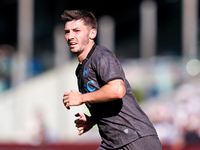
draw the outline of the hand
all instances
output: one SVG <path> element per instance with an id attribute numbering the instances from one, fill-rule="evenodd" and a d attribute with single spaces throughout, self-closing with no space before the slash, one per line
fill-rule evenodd
<path id="1" fill-rule="evenodd" d="M 91 118 L 92 117 L 90 117 L 83 113 L 78 113 L 74 116 L 79 117 L 81 118 L 77 119 L 74 121 L 79 132 L 79 135 L 81 135 L 86 132 L 90 130 L 93 126 L 93 122 Z"/>
<path id="2" fill-rule="evenodd" d="M 79 92 L 75 90 L 71 90 L 71 92 L 68 92 L 64 93 L 63 100 L 63 102 L 67 109 L 70 109 L 70 106 L 77 106 L 82 104 L 83 103 L 82 100 L 82 94 Z"/>

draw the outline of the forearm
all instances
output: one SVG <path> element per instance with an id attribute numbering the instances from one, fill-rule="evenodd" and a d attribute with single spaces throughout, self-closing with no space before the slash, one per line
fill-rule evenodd
<path id="1" fill-rule="evenodd" d="M 83 94 L 75 90 L 71 90 L 71 92 L 68 92 L 64 93 L 63 100 L 63 102 L 66 108 L 69 109 L 70 109 L 70 106 L 76 106 L 80 105 L 84 103 L 99 103 L 108 102 L 113 100 L 122 99 L 124 96 L 126 92 L 126 91 L 123 80 L 119 79 L 118 79 L 111 81 L 98 90 L 94 92 Z"/>
<path id="2" fill-rule="evenodd" d="M 125 96 L 126 91 L 124 86 L 124 82 L 123 81 L 119 79 L 120 80 L 117 80 L 111 81 L 100 89 L 94 92 L 88 93 L 82 95 L 82 102 L 85 103 L 97 103 L 108 102 L 114 100 L 123 98 L 124 94 Z"/>

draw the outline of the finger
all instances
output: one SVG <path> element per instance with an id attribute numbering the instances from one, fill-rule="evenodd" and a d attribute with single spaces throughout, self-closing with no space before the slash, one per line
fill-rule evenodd
<path id="1" fill-rule="evenodd" d="M 85 114 L 83 113 L 79 113 L 75 114 L 76 117 L 80 117 L 79 120 L 85 120 Z"/>
<path id="2" fill-rule="evenodd" d="M 85 117 L 85 114 L 83 113 L 79 113 L 78 115 L 80 118 L 81 119 Z"/>
<path id="3" fill-rule="evenodd" d="M 80 115 L 80 113 L 75 114 L 75 117 L 79 117 Z"/>
<path id="4" fill-rule="evenodd" d="M 70 90 L 73 94 L 75 92 L 79 92 L 77 91 L 72 89 Z"/>
<path id="5" fill-rule="evenodd" d="M 64 104 L 69 103 L 69 100 L 67 99 L 65 100 L 63 100 L 63 102 Z"/>
<path id="6" fill-rule="evenodd" d="M 83 121 L 79 119 L 77 119 L 73 122 L 75 122 L 75 124 L 79 124 L 83 123 Z"/>
<path id="7" fill-rule="evenodd" d="M 69 98 L 69 96 L 63 96 L 63 100 L 65 100 Z"/>
<path id="8" fill-rule="evenodd" d="M 84 130 L 79 131 L 79 134 L 77 135 L 82 135 L 84 132 Z"/>
<path id="9" fill-rule="evenodd" d="M 65 91 L 64 96 L 68 96 L 70 93 L 71 92 L 66 92 Z"/>
<path id="10" fill-rule="evenodd" d="M 63 102 L 64 106 L 68 108 L 70 106 L 68 101 L 64 101 L 66 102 Z"/>
<path id="11" fill-rule="evenodd" d="M 63 103 L 65 107 L 68 102 L 65 101 L 67 100 L 63 100 Z"/>
<path id="12" fill-rule="evenodd" d="M 70 109 L 70 104 L 69 103 L 65 103 L 67 104 L 65 105 L 68 110 Z"/>
<path id="13" fill-rule="evenodd" d="M 84 132 L 84 127 L 80 127 L 79 129 L 78 127 L 79 135 L 82 135 Z"/>
<path id="14" fill-rule="evenodd" d="M 84 124 L 78 125 L 80 124 L 76 124 L 76 127 L 79 128 L 84 126 Z"/>
<path id="15" fill-rule="evenodd" d="M 80 127 L 76 129 L 78 129 L 78 131 L 80 131 L 84 130 L 84 127 Z"/>
<path id="16" fill-rule="evenodd" d="M 66 97 L 63 97 L 63 104 L 66 105 L 66 103 L 70 102 L 68 100 L 68 96 L 64 96 Z"/>
<path id="17" fill-rule="evenodd" d="M 82 127 L 85 125 L 85 122 L 78 120 L 74 122 L 77 122 L 75 123 L 77 128 Z"/>

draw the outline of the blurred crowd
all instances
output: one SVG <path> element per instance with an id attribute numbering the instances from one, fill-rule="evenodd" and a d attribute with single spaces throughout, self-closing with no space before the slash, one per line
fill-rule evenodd
<path id="1" fill-rule="evenodd" d="M 4 44 L 6 45 L 0 45 L 0 93 L 7 89 L 11 87 L 12 66 L 13 57 L 15 52 L 15 51 L 14 47 Z"/>
<path id="2" fill-rule="evenodd" d="M 182 146 L 189 143 L 193 143 L 200 142 L 200 84 L 196 83 L 198 84 L 184 84 L 179 87 L 174 93 L 172 96 L 167 97 L 167 101 L 165 97 L 164 99 L 166 100 L 157 103 L 152 106 L 149 111 L 148 114 L 155 127 L 157 131 L 162 144 L 165 145 L 172 145 L 170 146 L 177 145 Z"/>
<path id="3" fill-rule="evenodd" d="M 32 119 L 28 120 L 30 121 L 25 122 L 24 126 L 22 126 L 22 128 L 14 133 L 13 140 L 12 142 L 14 143 L 21 144 L 26 144 L 35 146 L 42 145 L 43 145 L 50 142 L 49 140 L 48 142 L 48 137 L 44 122 L 43 114 L 41 110 L 38 107 L 34 112 Z"/>
<path id="4" fill-rule="evenodd" d="M 13 82 L 15 81 L 13 81 L 16 76 L 16 74 L 18 70 L 16 70 L 16 65 L 17 67 L 16 60 L 17 62 L 16 49 L 12 46 L 7 44 L 4 44 L 0 45 L 0 94 L 6 90 L 10 88 L 14 85 Z M 43 70 L 44 72 L 44 68 L 42 63 L 36 58 L 31 59 L 33 60 L 29 60 L 27 67 L 27 71 L 29 72 L 30 77 L 32 77 L 41 73 L 42 73 Z"/>

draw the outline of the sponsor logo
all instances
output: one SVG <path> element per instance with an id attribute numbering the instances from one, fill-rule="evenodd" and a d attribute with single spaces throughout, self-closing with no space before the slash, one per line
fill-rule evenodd
<path id="1" fill-rule="evenodd" d="M 89 75 L 89 71 L 88 68 L 85 68 L 83 72 L 83 76 L 86 77 Z"/>
<path id="2" fill-rule="evenodd" d="M 95 91 L 96 90 L 95 86 L 94 88 L 91 88 L 91 84 L 94 84 L 94 81 L 92 80 L 87 82 L 87 86 L 84 84 L 82 88 L 81 90 L 80 88 L 80 91 L 83 95 L 83 93 L 87 93 Z"/>

